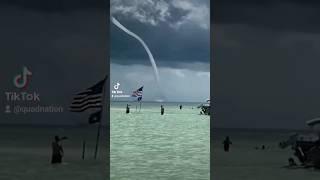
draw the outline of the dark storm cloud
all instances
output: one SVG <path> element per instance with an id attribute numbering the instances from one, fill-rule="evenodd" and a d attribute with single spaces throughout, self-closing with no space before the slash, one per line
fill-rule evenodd
<path id="1" fill-rule="evenodd" d="M 320 38 L 319 25 L 316 20 L 320 15 L 316 9 L 320 8 L 320 3 L 289 1 L 261 1 L 257 2 L 245 1 L 222 1 L 215 3 L 217 10 L 214 14 L 214 76 L 213 80 L 214 84 L 215 124 L 218 127 L 267 128 L 305 128 L 305 121 L 319 116 L 320 99 L 318 78 L 320 74 L 317 69 L 320 65 Z"/>
<path id="2" fill-rule="evenodd" d="M 201 16 L 204 18 L 198 18 L 198 23 L 202 23 L 207 21 L 209 17 L 206 17 L 209 12 L 209 0 L 147 0 L 149 1 L 133 0 L 128 1 L 126 0 L 111 0 L 111 14 L 129 18 L 130 19 L 134 19 L 142 23 L 147 23 L 156 26 L 160 22 L 165 22 L 171 25 L 176 25 L 186 20 L 195 20 L 194 17 Z"/>
<path id="3" fill-rule="evenodd" d="M 146 42 L 153 54 L 159 66 L 166 67 L 182 67 L 182 64 L 195 63 L 203 63 L 208 64 L 210 48 L 209 47 L 209 28 L 205 25 L 209 25 L 208 8 L 207 1 L 159 1 L 152 1 L 150 4 L 139 1 L 122 2 L 114 1 L 114 5 L 110 8 L 116 18 L 126 27 L 133 32 L 137 34 Z M 147 55 L 140 43 L 113 25 L 111 25 L 111 57 L 113 63 L 124 65 L 137 64 L 141 64 L 145 65 L 149 63 Z M 151 8 L 143 8 L 147 6 Z M 204 70 L 208 71 L 208 67 Z"/>
<path id="4" fill-rule="evenodd" d="M 1 109 L 7 104 L 12 105 L 12 102 L 6 102 L 4 92 L 20 91 L 14 87 L 12 81 L 13 77 L 21 72 L 23 66 L 26 66 L 32 71 L 33 75 L 30 83 L 26 91 L 31 92 L 35 91 L 39 93 L 41 98 L 40 105 L 61 105 L 65 111 L 64 113 L 52 113 L 50 114 L 36 113 L 24 115 L 9 115 L 1 113 L 1 123 L 18 123 L 65 124 L 82 123 L 86 121 L 85 114 L 80 117 L 74 114 L 68 112 L 68 106 L 72 98 L 73 94 L 86 88 L 97 82 L 99 79 L 103 78 L 107 71 L 106 66 L 107 62 L 106 23 L 106 12 L 97 7 L 88 11 L 86 6 L 80 2 L 72 1 L 76 4 L 72 8 L 67 6 L 63 5 L 68 11 L 61 11 L 50 6 L 50 10 L 44 2 L 36 1 L 32 1 L 25 6 L 23 1 L 9 1 L 2 4 L 0 11 L 0 18 L 1 26 L 0 30 L 1 64 L 1 93 L 2 98 Z M 20 102 L 15 104 L 29 104 Z"/>
<path id="5" fill-rule="evenodd" d="M 160 66 L 171 66 L 180 63 L 188 63 L 199 62 L 208 63 L 209 59 L 208 55 L 210 50 L 209 45 L 209 35 L 207 30 L 183 29 L 177 31 L 167 26 L 155 27 L 140 24 L 136 22 L 123 21 L 122 24 L 125 24 L 127 28 L 141 36 L 148 45 L 154 56 Z M 111 57 L 115 60 L 114 63 L 123 64 L 149 64 L 149 60 L 147 59 L 147 55 L 140 43 L 120 30 L 112 24 L 111 31 Z"/>
<path id="6" fill-rule="evenodd" d="M 160 88 L 156 85 L 149 59 L 147 54 L 141 43 L 124 32 L 111 23 L 111 61 L 112 65 L 111 74 L 111 82 L 114 83 L 120 82 L 124 92 L 131 92 L 140 84 L 144 86 L 144 99 L 148 101 L 162 100 L 166 101 L 185 102 L 202 102 L 209 97 L 209 62 L 210 49 L 209 30 L 209 1 L 205 0 L 201 1 L 197 0 L 150 0 L 146 1 L 136 0 L 111 0 L 111 14 L 122 24 L 131 31 L 141 37 L 149 47 L 153 55 L 158 67 L 160 83 Z M 192 86 L 196 88 L 190 88 L 190 82 L 193 82 Z"/>
<path id="7" fill-rule="evenodd" d="M 251 26 L 259 27 L 269 29 L 289 31 L 308 32 L 320 32 L 320 26 L 318 22 L 318 18 L 320 15 L 319 7 L 320 9 L 320 2 L 316 1 L 306 0 L 308 1 L 296 0 L 274 0 L 268 1 L 266 0 L 262 1 L 240 0 L 242 1 L 232 0 L 225 1 L 218 1 L 214 4 L 215 8 L 214 17 L 214 23 L 219 24 L 245 24 Z"/>
<path id="8" fill-rule="evenodd" d="M 88 9 L 95 11 L 99 10 L 104 11 L 106 7 L 106 3 L 104 1 L 100 0 L 27 0 L 29 1 L 21 0 L 2 0 L 0 3 L 1 6 L 8 6 L 26 9 L 35 10 L 33 11 L 52 12 L 57 12 L 81 10 L 90 10 Z"/>

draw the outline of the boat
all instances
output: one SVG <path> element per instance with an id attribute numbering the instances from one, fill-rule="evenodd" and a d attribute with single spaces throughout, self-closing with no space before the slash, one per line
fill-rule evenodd
<path id="1" fill-rule="evenodd" d="M 312 167 L 320 169 L 320 128 L 319 130 L 320 124 L 320 118 L 316 118 L 306 121 L 306 125 L 309 126 L 310 130 L 308 133 L 297 133 L 291 134 L 287 140 L 279 143 L 279 147 L 283 149 L 289 147 L 294 151 L 294 155 L 297 157 L 303 167 Z"/>
<path id="2" fill-rule="evenodd" d="M 201 109 L 200 114 L 201 115 L 210 115 L 210 99 L 207 99 L 205 103 L 200 104 L 197 108 Z"/>

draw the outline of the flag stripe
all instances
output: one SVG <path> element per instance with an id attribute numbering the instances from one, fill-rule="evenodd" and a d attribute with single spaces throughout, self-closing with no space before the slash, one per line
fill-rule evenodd
<path id="1" fill-rule="evenodd" d="M 90 104 L 81 108 L 71 108 L 70 106 L 70 111 L 73 112 L 82 112 L 88 109 L 93 108 L 102 108 L 102 105 L 100 104 Z"/>
<path id="2" fill-rule="evenodd" d="M 92 100 L 93 99 L 101 99 L 102 101 L 102 94 L 100 95 L 91 95 L 84 98 L 79 99 L 81 98 L 75 98 L 72 103 L 72 104 L 76 103 L 74 104 L 79 104 L 83 102 Z"/>
<path id="3" fill-rule="evenodd" d="M 88 94 L 76 95 L 75 94 L 74 99 L 81 99 L 86 97 L 90 95 L 90 93 L 86 93 Z"/>
<path id="4" fill-rule="evenodd" d="M 100 106 L 92 106 L 88 107 L 84 109 L 78 110 L 80 109 L 70 109 L 70 112 L 78 112 L 78 113 L 86 111 L 88 109 L 99 109 L 102 107 Z"/>
<path id="5" fill-rule="evenodd" d="M 87 105 L 92 104 L 102 104 L 102 101 L 100 100 L 90 100 L 92 101 L 87 101 L 81 104 L 71 104 L 70 107 L 73 108 L 81 108 Z"/>
<path id="6" fill-rule="evenodd" d="M 90 89 L 86 89 L 86 90 L 75 95 L 85 95 L 90 92 L 92 92 L 92 90 Z"/>

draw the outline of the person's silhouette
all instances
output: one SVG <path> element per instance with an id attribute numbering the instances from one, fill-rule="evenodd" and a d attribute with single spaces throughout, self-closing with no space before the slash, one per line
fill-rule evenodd
<path id="1" fill-rule="evenodd" d="M 227 152 L 229 151 L 230 146 L 232 143 L 230 140 L 229 136 L 227 136 L 223 142 L 224 146 L 224 151 Z"/>
<path id="2" fill-rule="evenodd" d="M 161 106 L 161 115 L 165 114 L 164 113 L 164 108 L 162 104 Z"/>
<path id="3" fill-rule="evenodd" d="M 60 140 L 59 136 L 55 136 L 54 139 L 54 141 L 52 143 L 52 155 L 51 164 L 55 164 L 62 163 L 62 158 L 64 154 L 63 148 L 60 142 L 61 141 L 68 138 L 64 137 L 63 136 Z"/>
<path id="4" fill-rule="evenodd" d="M 130 108 L 128 103 L 126 107 L 126 112 L 127 114 L 130 113 Z"/>

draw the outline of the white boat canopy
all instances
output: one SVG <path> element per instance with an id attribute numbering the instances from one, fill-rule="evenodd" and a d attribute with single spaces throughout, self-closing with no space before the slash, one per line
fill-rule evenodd
<path id="1" fill-rule="evenodd" d="M 313 126 L 320 124 L 320 118 L 316 118 L 306 121 L 306 123 L 307 125 L 312 127 Z"/>

